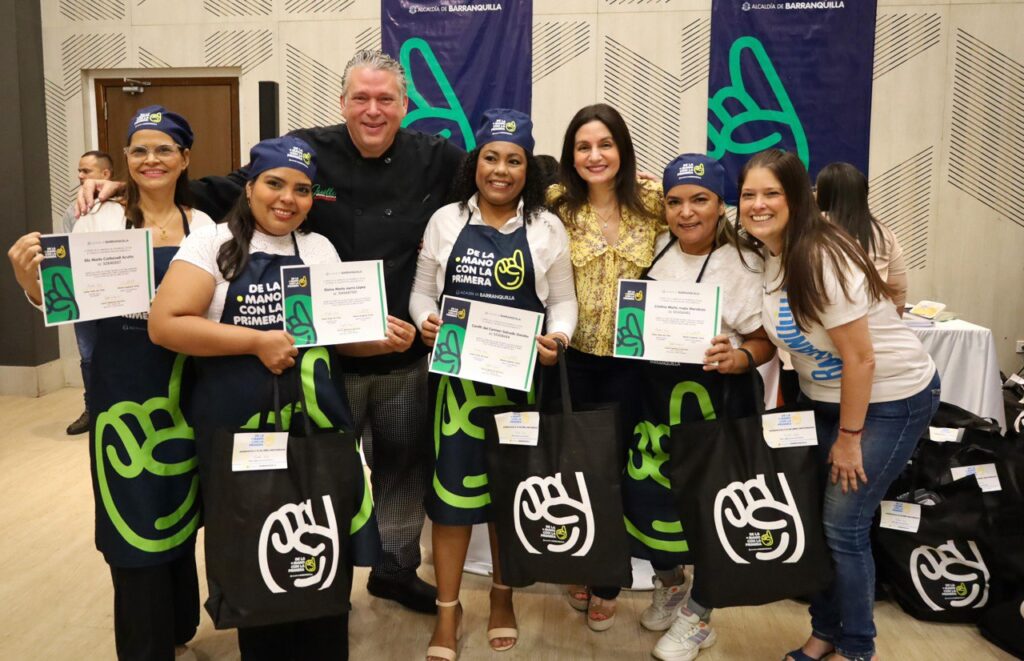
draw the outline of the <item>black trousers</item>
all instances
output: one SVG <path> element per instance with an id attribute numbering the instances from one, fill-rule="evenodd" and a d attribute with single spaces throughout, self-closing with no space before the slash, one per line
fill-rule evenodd
<path id="1" fill-rule="evenodd" d="M 183 645 L 192 639 L 199 625 L 199 592 L 194 550 L 194 546 L 187 554 L 171 562 L 149 567 L 135 568 L 109 567 L 114 588 L 114 625 L 116 650 L 119 661 L 174 661 L 174 646 Z"/>
<path id="2" fill-rule="evenodd" d="M 631 426 L 636 416 L 634 398 L 638 390 L 636 386 L 637 371 L 632 360 L 590 354 L 570 348 L 566 353 L 566 362 L 573 406 L 613 402 L 618 404 L 620 416 L 620 428 L 619 437 L 623 451 L 620 465 L 625 466 L 625 451 L 627 434 L 632 434 Z M 591 593 L 602 599 L 616 599 L 621 589 L 617 586 L 591 586 Z"/>
<path id="3" fill-rule="evenodd" d="M 242 661 L 344 661 L 348 660 L 348 613 L 342 615 L 260 627 L 238 628 L 238 640 Z"/>

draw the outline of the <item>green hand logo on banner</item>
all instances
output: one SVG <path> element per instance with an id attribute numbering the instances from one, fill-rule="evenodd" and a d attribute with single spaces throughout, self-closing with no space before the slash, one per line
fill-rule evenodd
<path id="1" fill-rule="evenodd" d="M 193 456 L 177 463 L 166 463 L 158 458 L 160 445 L 170 442 L 194 444 L 194 432 L 185 419 L 180 408 L 181 381 L 186 356 L 178 355 L 173 366 L 166 396 L 153 397 L 142 403 L 123 400 L 97 416 L 94 437 L 97 484 L 104 507 L 111 522 L 127 543 L 143 551 L 155 553 L 173 549 L 189 538 L 199 526 L 197 459 Z M 151 522 L 144 522 L 158 531 L 169 530 L 188 518 L 187 524 L 166 537 L 151 538 L 139 533 L 123 516 L 112 492 L 108 475 L 111 470 L 124 480 L 132 480 L 145 473 L 162 477 L 175 477 L 192 473 L 189 490 L 177 509 Z M 169 419 L 172 425 L 157 429 L 154 419 Z M 132 431 L 133 426 L 142 431 L 143 439 L 141 444 Z M 113 442 L 104 444 L 108 429 L 113 432 Z"/>
<path id="2" fill-rule="evenodd" d="M 730 84 L 718 90 L 709 100 L 709 110 L 720 123 L 722 128 L 717 129 L 709 119 L 708 126 L 708 139 L 712 148 L 707 156 L 719 160 L 727 153 L 750 155 L 775 146 L 782 142 L 783 136 L 779 131 L 772 131 L 760 138 L 749 142 L 740 143 L 733 139 L 734 132 L 744 125 L 755 122 L 781 124 L 791 131 L 795 142 L 797 154 L 806 167 L 810 161 L 808 141 L 800 119 L 778 74 L 761 41 L 749 35 L 738 39 L 732 44 L 729 54 L 729 66 Z M 775 110 L 762 108 L 746 89 L 741 61 L 744 50 L 749 50 L 775 96 L 779 109 Z M 726 106 L 726 102 L 731 100 L 740 103 L 742 111 L 734 115 Z"/>
<path id="3" fill-rule="evenodd" d="M 406 72 L 409 99 L 415 104 L 416 108 L 407 114 L 403 120 L 402 126 L 407 127 L 420 120 L 427 119 L 439 119 L 452 121 L 458 126 L 463 138 L 467 151 L 474 150 L 476 143 L 472 128 L 460 101 L 432 49 L 427 41 L 416 36 L 404 42 L 400 50 L 399 59 Z M 425 62 L 447 103 L 447 108 L 433 107 L 421 93 L 412 77 L 411 58 L 414 51 L 419 53 Z M 445 138 L 450 138 L 452 133 L 450 129 L 442 129 L 439 134 Z"/>

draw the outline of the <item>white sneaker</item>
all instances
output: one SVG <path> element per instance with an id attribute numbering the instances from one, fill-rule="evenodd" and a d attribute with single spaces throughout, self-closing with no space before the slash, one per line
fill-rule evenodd
<path id="1" fill-rule="evenodd" d="M 675 621 L 667 632 L 660 638 L 653 651 L 653 656 L 663 661 L 691 661 L 697 657 L 700 650 L 711 646 L 716 642 L 717 636 L 715 631 L 709 624 L 702 622 L 698 616 L 684 607 L 679 608 L 678 615 Z"/>
<path id="2" fill-rule="evenodd" d="M 641 624 L 647 629 L 653 631 L 663 631 L 669 628 L 676 619 L 678 607 L 685 603 L 688 592 L 686 582 L 679 585 L 664 587 L 660 579 L 655 578 L 651 605 L 643 611 L 640 617 Z"/>

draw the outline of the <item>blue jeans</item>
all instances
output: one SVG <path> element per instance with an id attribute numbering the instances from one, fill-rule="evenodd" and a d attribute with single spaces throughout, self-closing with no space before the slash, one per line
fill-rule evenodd
<path id="1" fill-rule="evenodd" d="M 850 659 L 870 659 L 873 654 L 876 631 L 873 620 L 875 569 L 869 534 L 875 512 L 889 487 L 906 465 L 938 406 L 940 397 L 940 380 L 937 372 L 928 386 L 916 394 L 905 399 L 869 405 L 861 441 L 862 461 L 868 482 L 860 484 L 857 491 L 843 494 L 840 486 L 828 480 L 828 454 L 837 437 L 839 422 L 839 404 L 813 401 L 821 461 L 825 476 L 823 516 L 825 536 L 833 558 L 835 576 L 831 586 L 811 599 L 810 611 L 813 634 L 816 638 L 834 644 L 837 653 Z"/>
<path id="2" fill-rule="evenodd" d="M 85 410 L 89 411 L 88 395 L 91 367 L 91 360 L 96 342 L 97 332 L 97 323 L 94 321 L 78 322 L 73 326 L 81 360 L 80 365 L 83 379 L 84 389 Z"/>

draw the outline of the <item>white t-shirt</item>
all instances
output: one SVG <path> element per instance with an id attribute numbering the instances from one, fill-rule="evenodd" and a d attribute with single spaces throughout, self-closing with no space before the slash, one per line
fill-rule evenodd
<path id="1" fill-rule="evenodd" d="M 578 311 L 568 237 L 561 220 L 549 212 L 543 211 L 534 216 L 526 227 L 527 240 L 532 258 L 537 297 L 546 307 L 545 329 L 547 333 L 561 332 L 571 339 L 576 326 Z M 473 214 L 471 225 L 484 225 L 475 194 L 468 202 L 466 211 L 462 211 L 458 203 L 449 204 L 437 210 L 430 219 L 423 238 L 423 246 L 418 256 L 417 269 L 410 301 L 410 315 L 417 328 L 422 328 L 422 324 L 431 313 L 438 314 L 438 300 L 445 284 L 447 264 L 456 240 L 466 224 L 469 213 Z M 504 234 L 511 234 L 523 226 L 523 205 L 521 200 L 515 217 L 508 220 L 498 231 Z"/>
<path id="2" fill-rule="evenodd" d="M 748 266 L 743 265 L 735 247 L 731 245 L 721 246 L 710 255 L 690 255 L 682 251 L 675 237 L 668 231 L 657 236 L 654 255 L 660 254 L 670 240 L 674 244 L 649 270 L 648 277 L 658 281 L 679 280 L 694 284 L 706 259 L 708 264 L 700 283 L 716 285 L 722 288 L 722 323 L 721 332 L 730 336 L 730 340 L 737 348 L 742 342 L 742 335 L 750 334 L 761 327 L 762 261 L 756 254 L 748 252 L 744 255 Z"/>
<path id="3" fill-rule="evenodd" d="M 766 262 L 762 315 L 763 325 L 776 346 L 789 352 L 803 392 L 813 400 L 836 403 L 840 402 L 840 379 L 843 365 L 837 349 L 826 331 L 866 316 L 874 352 L 875 366 L 870 402 L 875 403 L 903 399 L 919 392 L 928 385 L 935 371 L 935 365 L 915 334 L 902 323 L 889 299 L 869 301 L 865 275 L 848 260 L 842 264 L 850 300 L 845 297 L 833 269 L 826 267 L 824 280 L 826 300 L 831 301 L 820 314 L 821 324 L 811 324 L 805 333 L 796 326 L 784 291 L 779 288 L 781 277 L 781 257 L 771 255 Z"/>
<path id="4" fill-rule="evenodd" d="M 173 261 L 185 261 L 204 270 L 214 278 L 215 288 L 212 300 L 206 314 L 207 319 L 220 322 L 224 307 L 224 300 L 230 284 L 223 276 L 217 264 L 217 255 L 221 246 L 232 237 L 226 222 L 194 232 L 183 242 Z M 327 238 L 319 234 L 294 232 L 301 259 L 305 265 L 341 262 L 336 250 Z M 274 236 L 263 233 L 257 229 L 254 233 L 250 245 L 250 254 L 260 252 L 276 255 L 293 255 L 295 251 L 290 235 Z"/>

